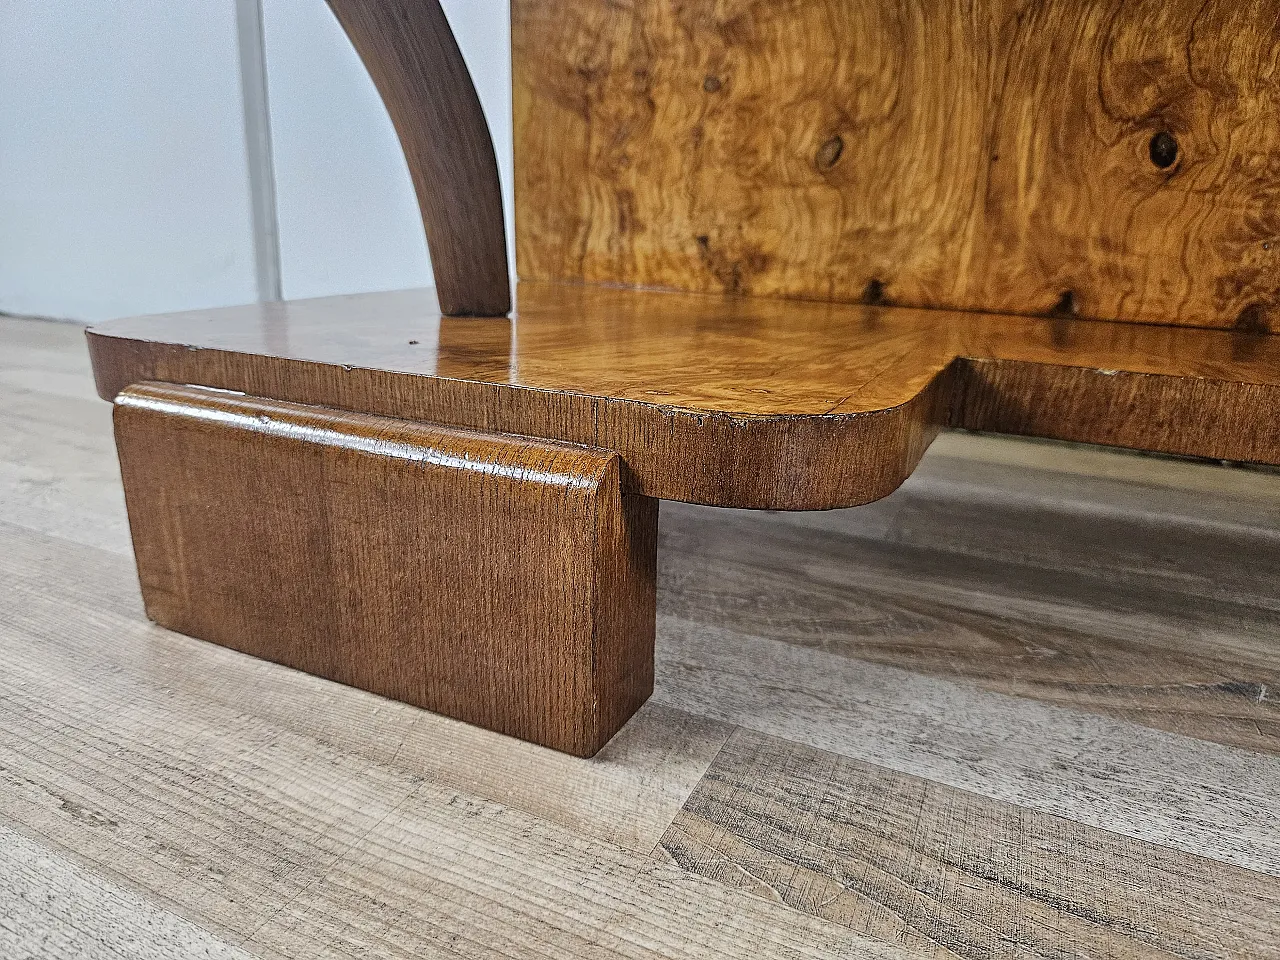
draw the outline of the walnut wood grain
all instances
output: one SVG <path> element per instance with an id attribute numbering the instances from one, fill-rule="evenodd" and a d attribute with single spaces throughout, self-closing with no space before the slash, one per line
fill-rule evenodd
<path id="1" fill-rule="evenodd" d="M 640 0 L 626 5 L 589 0 L 513 0 L 517 258 L 521 278 L 955 308 L 1262 330 L 1280 326 L 1280 4 L 1273 0 L 982 0 L 792 0 Z"/>
<path id="2" fill-rule="evenodd" d="M 420 205 L 441 306 L 445 315 L 504 315 L 512 308 L 502 197 L 494 148 L 479 98 L 439 0 L 327 0 L 356 48 L 382 97 L 400 139 Z"/>
<path id="3" fill-rule="evenodd" d="M 619 457 L 606 452 L 461 431 L 223 394 L 199 388 L 140 384 L 116 398 L 116 434 L 136 559 L 148 616 L 172 629 L 579 756 L 593 755 L 647 698 L 652 688 L 657 503 L 621 492 Z"/>
<path id="4" fill-rule="evenodd" d="M 627 463 L 624 484 L 645 496 L 727 506 L 804 509 L 857 505 L 883 497 L 905 480 L 940 427 L 954 425 L 1225 459 L 1280 463 L 1280 338 L 1228 331 L 923 310 L 643 292 L 547 284 L 521 284 L 516 318 L 479 321 L 442 320 L 428 292 L 402 292 L 207 311 L 115 322 L 89 331 L 98 392 L 109 400 L 129 384 L 145 380 L 200 384 L 308 404 L 583 444 L 617 451 Z"/>

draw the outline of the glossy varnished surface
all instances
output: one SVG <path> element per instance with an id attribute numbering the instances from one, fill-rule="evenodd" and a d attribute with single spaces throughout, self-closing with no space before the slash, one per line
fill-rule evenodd
<path id="1" fill-rule="evenodd" d="M 515 319 L 441 319 L 430 292 L 399 292 L 121 320 L 90 331 L 99 394 L 109 399 L 130 383 L 146 380 L 199 384 L 303 403 L 567 441 L 618 451 L 627 463 L 630 485 L 649 496 L 721 505 L 799 509 L 854 505 L 886 495 L 906 477 L 939 427 L 950 424 L 1230 459 L 1280 461 L 1280 338 L 1233 332 L 848 305 L 835 305 L 523 284 Z"/>
<path id="2" fill-rule="evenodd" d="M 592 756 L 648 698 L 652 688 L 657 502 L 621 494 L 619 457 L 607 452 L 236 396 L 196 387 L 139 384 L 116 399 L 115 432 L 143 596 L 150 618 L 171 629 L 569 753 Z"/>
<path id="3" fill-rule="evenodd" d="M 515 0 L 512 6 L 518 263 L 522 280 L 575 280 L 710 292 L 875 302 L 1260 330 L 1275 327 L 1280 299 L 1280 99 L 1277 95 L 1280 7 L 1276 0 L 792 0 L 784 3 L 755 0 Z"/>
<path id="4" fill-rule="evenodd" d="M 662 505 L 655 696 L 595 760 L 578 760 L 161 629 L 143 615 L 111 434 L 111 407 L 93 395 L 80 329 L 0 318 L 0 908 L 0 956 L 65 959 L 209 956 L 225 960 L 523 957 L 908 960 L 1275 960 L 1280 954 L 1280 604 L 1280 476 L 971 434 L 943 433 L 902 490 L 870 507 L 822 514 L 765 514 Z"/>

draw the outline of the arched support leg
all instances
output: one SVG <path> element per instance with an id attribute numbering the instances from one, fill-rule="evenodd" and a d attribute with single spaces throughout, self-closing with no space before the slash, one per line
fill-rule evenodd
<path id="1" fill-rule="evenodd" d="M 404 151 L 420 205 L 442 312 L 450 316 L 501 316 L 510 312 L 512 303 L 501 191 L 492 139 L 474 85 L 439 0 L 327 0 L 367 68 L 387 108 Z"/>

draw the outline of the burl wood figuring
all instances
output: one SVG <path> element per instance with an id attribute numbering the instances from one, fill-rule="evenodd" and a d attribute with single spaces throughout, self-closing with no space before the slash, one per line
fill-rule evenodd
<path id="1" fill-rule="evenodd" d="M 590 0 L 512 0 L 518 251 L 521 279 L 599 282 L 709 292 L 856 301 L 1260 330 L 1275 328 L 1280 309 L 1280 6 L 1273 0 L 796 0 L 637 0 L 626 5 Z"/>
<path id="2" fill-rule="evenodd" d="M 512 0 L 519 307 L 510 317 L 501 208 L 488 133 L 460 56 L 437 2 L 330 0 L 388 103 L 421 198 L 440 291 L 343 297 L 118 321 L 88 335 L 99 392 L 120 405 L 120 448 L 145 598 L 153 617 L 187 632 L 578 754 L 589 754 L 629 717 L 651 684 L 653 529 L 657 498 L 733 507 L 800 510 L 862 505 L 895 490 L 942 428 L 964 427 L 1222 459 L 1280 463 L 1280 246 L 1280 2 L 1101 0 L 754 3 L 747 0 Z M 528 465 L 556 458 L 555 481 Z"/>

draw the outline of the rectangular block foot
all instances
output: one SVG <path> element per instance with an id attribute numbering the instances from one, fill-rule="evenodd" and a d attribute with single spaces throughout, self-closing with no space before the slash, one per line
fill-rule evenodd
<path id="1" fill-rule="evenodd" d="M 653 681 L 657 500 L 623 493 L 620 457 L 606 451 L 287 403 L 196 387 L 142 384 L 126 388 L 115 401 L 116 438 L 144 603 L 153 621 L 180 632 L 576 755 L 593 755 L 650 695 Z"/>

